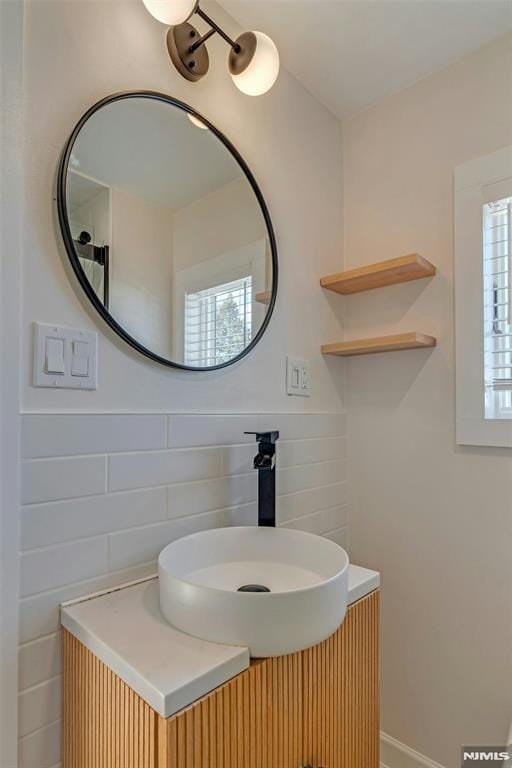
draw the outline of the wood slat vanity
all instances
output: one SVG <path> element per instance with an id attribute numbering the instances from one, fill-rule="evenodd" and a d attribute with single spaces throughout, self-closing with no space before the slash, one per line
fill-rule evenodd
<path id="1" fill-rule="evenodd" d="M 300 768 L 309 764 L 313 768 L 379 768 L 379 593 L 378 588 L 350 605 L 343 623 L 335 634 L 315 647 L 286 656 L 251 661 L 248 668 L 172 716 L 165 719 L 68 630 L 62 628 L 63 726 L 62 768 Z"/>

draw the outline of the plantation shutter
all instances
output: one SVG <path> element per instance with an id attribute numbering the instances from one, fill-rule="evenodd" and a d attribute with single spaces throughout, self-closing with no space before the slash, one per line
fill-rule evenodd
<path id="1" fill-rule="evenodd" d="M 483 213 L 484 309 L 485 384 L 487 389 L 495 393 L 498 400 L 498 410 L 507 410 L 512 408 L 512 212 L 512 196 L 484 204 Z"/>
<path id="2" fill-rule="evenodd" d="M 195 367 L 201 367 L 219 365 L 230 360 L 240 354 L 250 342 L 252 331 L 252 279 L 250 275 L 240 279 L 185 295 L 185 364 Z"/>

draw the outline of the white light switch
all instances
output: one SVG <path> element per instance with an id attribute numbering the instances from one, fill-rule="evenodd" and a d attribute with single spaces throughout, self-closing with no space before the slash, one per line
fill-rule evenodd
<path id="1" fill-rule="evenodd" d="M 65 372 L 64 349 L 64 339 L 59 338 L 46 337 L 46 346 L 45 367 L 46 373 L 56 375 L 63 375 Z"/>
<path id="2" fill-rule="evenodd" d="M 34 359 L 33 382 L 34 387 L 71 388 L 89 390 L 97 388 L 97 333 L 86 330 L 39 323 L 34 323 Z"/>
<path id="3" fill-rule="evenodd" d="M 87 377 L 89 372 L 89 342 L 75 341 L 72 342 L 73 352 L 71 368 L 71 376 Z"/>
<path id="4" fill-rule="evenodd" d="M 287 355 L 287 394 L 296 396 L 311 397 L 311 373 L 309 361 L 291 357 Z"/>

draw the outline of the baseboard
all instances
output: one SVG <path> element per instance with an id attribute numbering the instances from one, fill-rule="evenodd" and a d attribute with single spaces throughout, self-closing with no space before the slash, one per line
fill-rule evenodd
<path id="1" fill-rule="evenodd" d="M 435 762 L 386 734 L 381 732 L 380 744 L 381 746 L 381 768 L 444 768 L 439 763 Z"/>

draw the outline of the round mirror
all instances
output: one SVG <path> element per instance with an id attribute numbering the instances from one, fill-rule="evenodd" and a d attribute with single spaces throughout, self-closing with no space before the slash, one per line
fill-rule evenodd
<path id="1" fill-rule="evenodd" d="M 147 356 L 163 364 L 192 370 L 218 369 L 239 360 L 258 342 L 270 319 L 277 292 L 277 250 L 269 213 L 252 173 L 234 147 L 219 130 L 189 106 L 165 95 L 149 92 L 131 92 L 108 97 L 89 109 L 75 128 L 63 153 L 58 180 L 58 207 L 60 224 L 69 259 L 85 293 L 106 321 L 128 343 Z"/>

